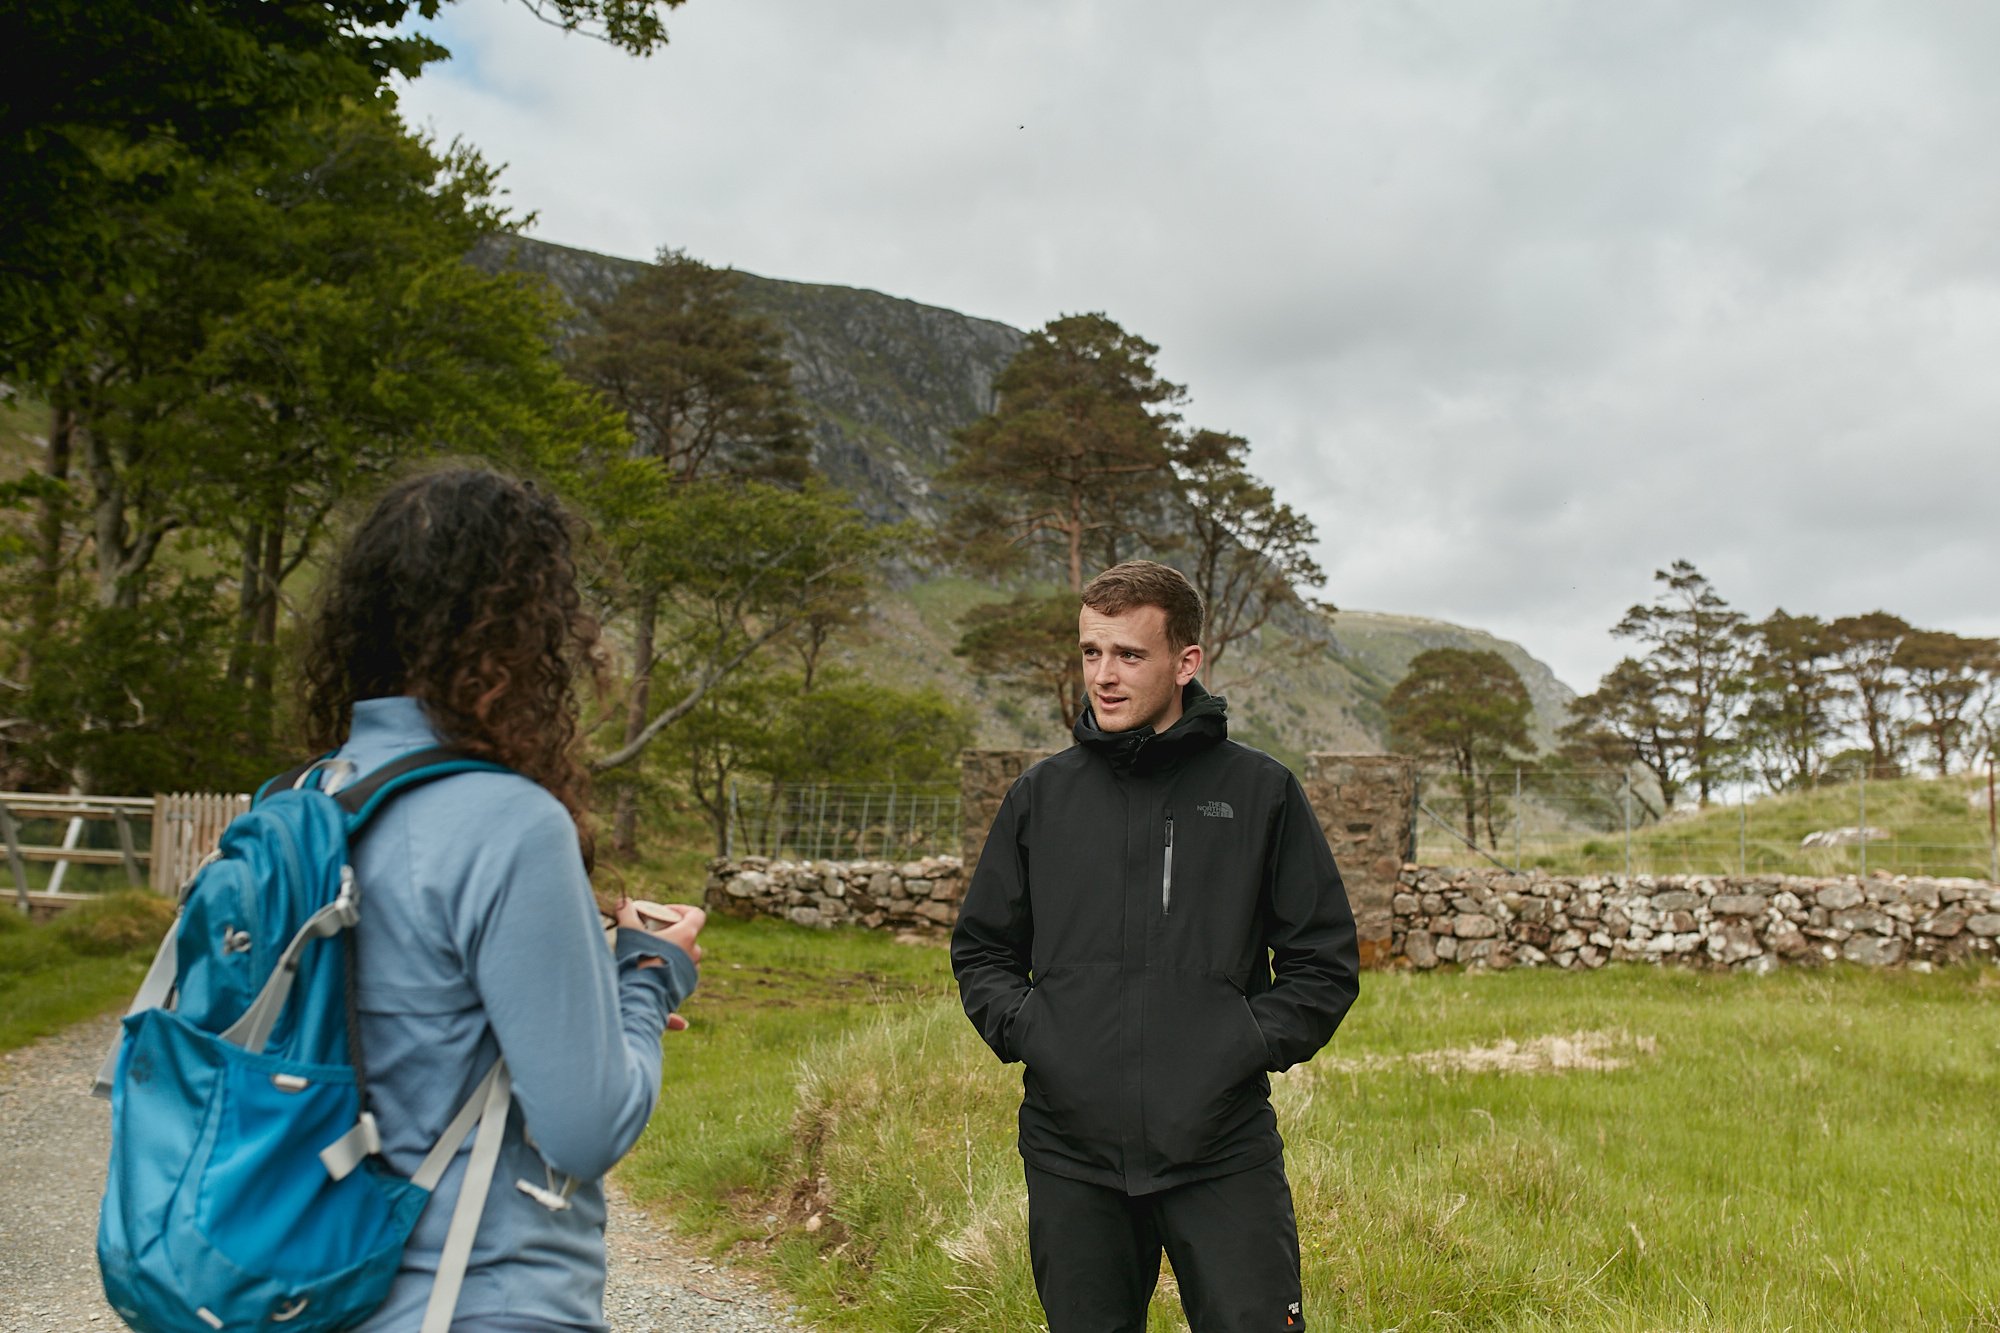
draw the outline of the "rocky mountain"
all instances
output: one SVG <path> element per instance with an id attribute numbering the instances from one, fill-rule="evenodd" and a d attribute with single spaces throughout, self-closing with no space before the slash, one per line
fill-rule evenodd
<path id="1" fill-rule="evenodd" d="M 993 380 L 1018 351 L 1024 336 L 1010 326 L 865 290 L 786 281 L 742 273 L 738 294 L 745 305 L 771 318 L 782 332 L 794 382 L 810 422 L 813 463 L 835 484 L 851 493 L 869 517 L 882 521 L 913 520 L 934 526 L 943 516 L 930 482 L 946 461 L 952 431 L 993 409 Z M 542 274 L 573 304 L 608 298 L 644 264 L 517 236 L 485 247 L 475 262 Z"/>
<path id="2" fill-rule="evenodd" d="M 741 275 L 740 297 L 781 329 L 800 398 L 811 423 L 813 462 L 873 519 L 936 525 L 945 518 L 932 481 L 948 459 L 952 432 L 993 408 L 993 381 L 1021 346 L 1025 335 L 1007 325 L 864 290 Z M 1369 612 L 1323 613 L 1301 605 L 1289 609 L 1253 640 L 1233 646 L 1209 683 L 1230 698 L 1236 735 L 1296 765 L 1309 750 L 1380 751 L 1387 735 L 1381 703 L 1416 654 L 1431 646 L 1497 649 L 1520 671 L 1536 704 L 1536 738 L 1549 745 L 1574 694 L 1520 646 L 1444 622 Z M 835 655 L 873 678 L 908 686 L 932 683 L 980 705 L 982 745 L 1056 746 L 1065 742 L 1042 702 L 982 686 L 955 653 L 958 617 L 973 605 L 1009 595 L 1007 591 L 911 564 L 874 608 L 866 632 Z M 573 304 L 608 297 L 643 264 L 517 236 L 487 245 L 474 262 L 542 274 Z"/>

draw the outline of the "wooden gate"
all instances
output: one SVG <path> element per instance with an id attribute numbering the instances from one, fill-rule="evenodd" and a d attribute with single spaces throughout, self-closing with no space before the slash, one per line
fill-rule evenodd
<path id="1" fill-rule="evenodd" d="M 174 895 L 215 847 L 225 826 L 238 815 L 250 809 L 249 795 L 205 793 L 165 793 L 154 797 L 153 850 L 151 865 L 151 887 L 165 894 Z"/>

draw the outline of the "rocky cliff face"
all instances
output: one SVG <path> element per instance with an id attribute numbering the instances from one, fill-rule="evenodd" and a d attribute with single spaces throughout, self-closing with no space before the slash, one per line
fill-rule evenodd
<path id="1" fill-rule="evenodd" d="M 1024 335 L 1007 325 L 864 290 L 791 282 L 742 273 L 739 293 L 746 306 L 772 319 L 782 333 L 796 388 L 810 422 L 813 463 L 836 485 L 848 491 L 871 518 L 881 521 L 913 520 L 932 526 L 944 517 L 930 480 L 946 463 L 951 432 L 993 409 L 993 380 L 1018 351 Z M 519 237 L 489 244 L 474 259 L 483 266 L 512 268 L 543 275 L 573 307 L 608 298 L 644 264 Z"/>
<path id="2" fill-rule="evenodd" d="M 1023 344 L 1024 334 L 1004 324 L 863 290 L 799 283 L 742 274 L 740 293 L 745 304 L 771 318 L 782 332 L 800 399 L 811 423 L 813 462 L 873 519 L 936 526 L 945 516 L 932 481 L 948 460 L 953 431 L 993 409 L 993 382 Z M 1231 698 L 1233 733 L 1298 765 L 1311 750 L 1376 751 L 1387 741 L 1381 703 L 1417 652 L 1443 644 L 1500 650 L 1520 670 L 1535 702 L 1537 739 L 1549 744 L 1574 695 L 1541 664 L 1516 645 L 1441 622 L 1361 612 L 1327 616 L 1301 605 L 1287 609 L 1253 639 L 1232 648 L 1216 682 Z M 905 565 L 894 589 L 878 600 L 863 640 L 837 649 L 836 658 L 869 676 L 901 684 L 935 684 L 976 703 L 982 716 L 980 743 L 1004 748 L 1066 744 L 1043 704 L 984 687 L 953 653 L 959 614 L 1001 592 Z M 643 264 L 521 237 L 484 246 L 474 262 L 541 274 L 572 306 L 607 298 Z"/>

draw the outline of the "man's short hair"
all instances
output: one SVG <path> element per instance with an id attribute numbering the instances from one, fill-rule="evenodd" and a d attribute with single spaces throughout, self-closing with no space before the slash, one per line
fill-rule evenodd
<path id="1" fill-rule="evenodd" d="M 1201 642 L 1205 612 L 1200 594 L 1179 570 L 1150 560 L 1128 560 L 1098 574 L 1082 591 L 1081 604 L 1106 616 L 1116 616 L 1141 606 L 1159 607 L 1165 614 L 1169 647 L 1176 652 Z"/>

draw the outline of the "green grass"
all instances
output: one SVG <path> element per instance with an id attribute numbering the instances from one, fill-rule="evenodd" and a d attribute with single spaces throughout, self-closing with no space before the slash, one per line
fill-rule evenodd
<path id="1" fill-rule="evenodd" d="M 974 608 L 1007 599 L 1011 594 L 990 581 L 959 575 L 943 575 L 912 584 L 905 594 L 926 624 L 955 641 L 961 633 L 959 621 Z M 1035 590 L 1054 592 L 1054 585 L 1038 585 Z"/>
<path id="2" fill-rule="evenodd" d="M 1863 865 L 1860 847 L 1801 850 L 1800 841 L 1809 832 L 1857 826 L 1861 821 L 1860 793 L 1854 784 L 1752 798 L 1744 807 L 1720 804 L 1633 829 L 1630 844 L 1633 874 L 1790 874 L 1828 876 L 1859 873 Z M 1908 778 L 1867 784 L 1866 824 L 1892 834 L 1889 841 L 1870 841 L 1866 862 L 1868 871 L 1986 878 L 1990 869 L 1987 814 L 1967 799 L 1984 780 L 1955 775 L 1947 779 Z M 1555 816 L 1531 810 L 1525 817 L 1521 845 L 1524 866 L 1571 873 L 1623 873 L 1626 863 L 1624 834 L 1619 829 L 1599 833 L 1565 832 L 1548 826 Z M 1478 860 L 1455 839 L 1419 814 L 1419 859 L 1428 864 L 1462 864 Z M 1504 817 L 1497 819 L 1498 859 L 1512 863 L 1514 836 Z M 1450 800 L 1446 779 L 1426 779 L 1433 810 L 1459 824 L 1436 800 Z"/>
<path id="3" fill-rule="evenodd" d="M 714 916 L 702 936 L 701 986 L 682 1011 L 691 1027 L 666 1037 L 665 1092 L 651 1128 L 619 1169 L 620 1179 L 638 1200 L 670 1202 L 680 1220 L 723 1244 L 772 1236 L 783 1228 L 764 1217 L 792 1196 L 794 1157 L 792 1129 L 798 1069 L 822 1047 L 881 1011 L 951 993 L 948 963 L 940 946 L 899 943 L 886 935 L 856 930 L 808 931 L 772 920 L 740 921 Z"/>
<path id="4" fill-rule="evenodd" d="M 1304 1250 L 1311 1326 L 1414 1330 L 2000 1330 L 1999 1139 L 1991 1130 L 2000 1077 L 2000 978 L 1986 968 L 1925 975 L 1834 969 L 1752 978 L 1629 967 L 1588 975 L 1372 976 L 1348 1025 L 1320 1060 L 1275 1081 Z M 1011 1142 L 1020 1071 L 995 1063 L 946 995 L 943 957 L 877 940 L 733 925 L 718 931 L 692 1033 L 671 1036 L 664 1108 L 623 1176 L 641 1197 L 670 1202 L 719 1248 L 747 1241 L 822 1326 L 858 1330 L 1017 1330 L 1040 1325 L 1026 1262 L 1020 1166 Z M 1580 1032 L 1601 1033 L 1623 1068 L 1566 1072 L 1467 1072 L 1401 1057 Z M 1179 1329 L 1178 1309 L 1163 1290 L 1152 1327 Z"/>
<path id="5" fill-rule="evenodd" d="M 9 907 L 0 908 L 0 1051 L 12 1050 L 119 1005 L 132 997 L 173 914 L 171 901 L 147 891 L 117 893 L 74 909 L 50 923 L 31 923 Z"/>

